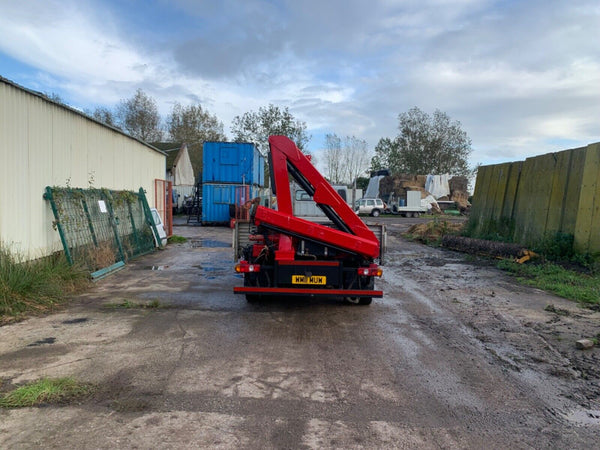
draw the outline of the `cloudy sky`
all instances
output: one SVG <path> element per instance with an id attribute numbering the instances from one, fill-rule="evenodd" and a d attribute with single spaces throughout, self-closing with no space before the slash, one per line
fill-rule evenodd
<path id="1" fill-rule="evenodd" d="M 185 104 L 198 101 L 223 122 L 228 135 L 233 117 L 272 103 L 289 109 L 295 117 L 306 122 L 311 139 L 308 148 L 318 155 L 327 132 L 365 139 L 372 149 L 380 138 L 397 135 L 398 114 L 416 106 L 431 114 L 437 108 L 461 123 L 473 142 L 472 164 L 510 161 L 600 141 L 600 2 L 596 0 L 216 0 L 0 0 L 0 75 L 33 90 L 57 94 L 70 105 L 87 110 L 103 105 L 113 109 L 120 99 L 130 98 L 138 87 L 157 100 L 161 114 L 166 115 L 175 101 Z"/>

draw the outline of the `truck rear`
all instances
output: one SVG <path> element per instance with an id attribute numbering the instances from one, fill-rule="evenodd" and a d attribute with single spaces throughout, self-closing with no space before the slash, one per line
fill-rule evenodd
<path id="1" fill-rule="evenodd" d="M 383 293 L 374 286 L 375 278 L 382 276 L 382 270 L 376 262 L 380 253 L 380 243 L 376 236 L 352 210 L 288 137 L 272 135 L 269 139 L 270 150 L 269 159 L 272 191 L 277 201 L 277 209 L 266 208 L 257 202 L 252 203 L 250 218 L 249 244 L 241 250 L 242 258 L 236 265 L 235 271 L 244 275 L 244 286 L 234 287 L 235 294 L 245 294 L 248 301 L 256 301 L 266 296 L 331 296 L 342 297 L 354 304 L 369 305 L 374 297 L 382 297 Z M 330 221 L 329 225 L 313 222 L 294 216 L 290 186 L 291 178 L 308 193 Z"/>

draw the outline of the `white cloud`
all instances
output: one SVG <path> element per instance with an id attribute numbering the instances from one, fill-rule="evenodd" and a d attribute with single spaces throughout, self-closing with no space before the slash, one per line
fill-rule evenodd
<path id="1" fill-rule="evenodd" d="M 517 158 L 560 149 L 555 147 L 565 140 L 585 143 L 600 140 L 600 41 L 596 38 L 600 6 L 593 0 L 507 2 L 488 0 L 333 1 L 253 0 L 202 4 L 189 0 L 151 4 L 155 8 L 167 8 L 164 20 L 160 15 L 141 23 L 146 11 L 127 12 L 128 3 L 81 1 L 12 2 L 0 0 L 0 51 L 37 69 L 36 81 L 46 92 L 65 91 L 73 102 L 82 106 L 111 105 L 131 96 L 139 86 L 158 101 L 161 114 L 167 114 L 173 102 L 199 101 L 224 122 L 226 131 L 234 117 L 272 102 L 286 106 L 318 136 L 328 132 L 358 136 L 374 147 L 379 138 L 397 134 L 397 115 L 416 105 L 430 114 L 437 107 L 460 121 L 473 140 L 473 162 Z M 313 141 L 310 145 L 316 150 L 323 142 Z M 158 20 L 155 28 L 146 24 Z"/>

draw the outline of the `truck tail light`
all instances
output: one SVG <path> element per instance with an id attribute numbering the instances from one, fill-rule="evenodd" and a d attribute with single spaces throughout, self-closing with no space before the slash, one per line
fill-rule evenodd
<path id="1" fill-rule="evenodd" d="M 240 261 L 239 263 L 235 265 L 235 272 L 238 273 L 245 273 L 260 272 L 260 265 L 256 264 L 250 264 L 246 261 Z"/>
<path id="2" fill-rule="evenodd" d="M 366 267 L 359 267 L 357 270 L 358 274 L 362 276 L 372 276 L 381 277 L 383 273 L 383 272 L 382 268 L 381 268 L 375 264 L 371 264 L 370 266 Z"/>

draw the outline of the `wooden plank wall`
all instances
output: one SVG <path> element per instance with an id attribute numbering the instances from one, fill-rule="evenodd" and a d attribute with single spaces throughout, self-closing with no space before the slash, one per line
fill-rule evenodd
<path id="1" fill-rule="evenodd" d="M 479 167 L 470 220 L 470 228 L 479 233 L 491 221 L 499 222 L 503 220 L 514 223 L 513 241 L 529 246 L 534 245 L 541 240 L 558 232 L 573 234 L 575 238 L 575 247 L 577 251 L 595 253 L 600 251 L 600 142 L 580 148 L 529 158 L 523 161 Z"/>

